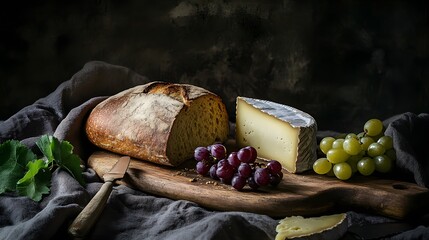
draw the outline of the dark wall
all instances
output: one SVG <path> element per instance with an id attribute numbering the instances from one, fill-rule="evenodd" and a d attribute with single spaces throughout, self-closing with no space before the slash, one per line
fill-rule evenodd
<path id="1" fill-rule="evenodd" d="M 57 1 L 17 2 L 0 9 L 0 23 L 2 35 L 0 39 L 0 120 L 5 119 L 21 108 L 52 92 L 60 82 L 67 80 L 88 61 L 99 60 L 128 67 L 152 80 L 192 83 L 206 88 L 222 96 L 233 120 L 236 96 L 244 96 L 266 99 L 297 107 L 313 115 L 318 122 L 320 129 L 333 129 L 341 131 L 359 130 L 364 121 L 373 117 L 384 118 L 407 111 L 418 113 L 429 112 L 429 1 L 304 1 L 300 0 L 270 1 L 263 0 L 245 1 L 99 1 L 70 1 L 64 4 Z"/>

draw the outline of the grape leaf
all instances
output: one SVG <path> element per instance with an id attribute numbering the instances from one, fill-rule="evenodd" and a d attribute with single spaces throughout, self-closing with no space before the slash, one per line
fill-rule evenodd
<path id="1" fill-rule="evenodd" d="M 81 185 L 85 185 L 84 179 L 82 174 L 82 170 L 80 166 L 81 160 L 77 154 L 73 154 L 73 146 L 67 141 L 59 141 L 56 137 L 44 135 L 35 143 L 46 157 L 49 163 L 55 162 L 59 167 L 64 169 L 68 171 Z"/>
<path id="2" fill-rule="evenodd" d="M 40 137 L 40 138 L 36 143 L 36 144 L 39 148 L 45 157 L 45 158 L 47 161 L 48 165 L 52 164 L 55 158 L 54 153 L 54 149 L 57 149 L 56 145 L 57 146 L 60 144 L 58 139 L 52 136 L 44 135 Z M 55 153 L 55 155 L 58 155 L 58 153 Z"/>
<path id="3" fill-rule="evenodd" d="M 61 162 L 56 161 L 58 162 L 56 163 L 61 167 L 65 169 L 83 186 L 85 185 L 85 182 L 82 174 L 82 170 L 80 164 L 81 164 L 81 160 L 79 156 L 75 154 L 73 154 L 73 146 L 67 141 L 62 141 L 61 144 Z"/>
<path id="4" fill-rule="evenodd" d="M 48 167 L 46 161 L 39 159 L 34 161 L 28 162 L 27 166 L 28 170 L 26 174 L 16 183 L 16 188 L 19 194 L 25 196 L 29 197 L 35 201 L 40 201 L 43 194 L 47 194 L 50 192 L 51 172 Z"/>
<path id="5" fill-rule="evenodd" d="M 16 140 L 10 140 L 5 142 L 0 145 L 0 194 L 6 191 L 15 191 L 17 181 L 24 176 L 26 171 L 27 171 L 26 166 L 28 163 L 36 159 L 36 155 L 29 149 L 23 144 Z"/>
<path id="6" fill-rule="evenodd" d="M 50 185 L 52 174 L 51 172 L 55 165 L 64 169 L 70 173 L 74 178 L 78 180 L 81 185 L 85 184 L 80 166 L 81 160 L 78 155 L 73 154 L 73 147 L 68 141 L 60 141 L 52 136 L 44 135 L 35 143 L 44 155 L 42 159 L 37 159 L 37 156 L 28 148 L 17 140 L 8 140 L 0 145 L 0 195 L 6 191 L 16 191 L 21 195 L 29 197 L 35 201 L 41 201 L 42 195 L 50 192 Z"/>

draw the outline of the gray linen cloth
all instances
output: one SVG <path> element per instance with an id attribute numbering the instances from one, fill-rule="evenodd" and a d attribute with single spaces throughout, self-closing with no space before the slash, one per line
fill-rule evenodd
<path id="1" fill-rule="evenodd" d="M 121 185 L 115 187 L 99 221 L 95 225 L 88 239 L 267 239 L 275 239 L 275 228 L 279 220 L 263 215 L 240 212 L 223 212 L 207 210 L 192 202 L 181 200 L 174 200 L 150 195 Z M 70 141 L 75 147 L 74 151 L 84 160 L 88 157 L 92 150 L 83 130 L 83 124 L 90 110 L 106 97 L 128 88 L 149 82 L 147 78 L 136 73 L 127 68 L 97 61 L 88 63 L 69 80 L 64 82 L 51 94 L 24 108 L 8 119 L 0 123 L 0 142 L 10 139 L 18 139 L 37 152 L 34 142 L 43 134 L 52 134 L 58 138 Z M 57 169 L 53 174 L 50 194 L 45 196 L 41 202 L 35 202 L 25 197 L 18 196 L 14 193 L 7 193 L 0 195 L 0 240 L 68 239 L 67 230 L 68 226 L 99 189 L 102 183 L 93 170 L 88 167 L 84 173 L 87 184 L 84 188 L 66 172 Z M 396 141 L 395 147 L 405 150 L 398 153 L 414 165 L 399 164 L 406 176 L 420 185 L 428 187 L 428 155 L 424 148 L 416 149 L 412 142 Z M 427 127 L 429 121 L 427 114 L 416 115 L 411 113 L 407 113 L 388 120 L 393 123 L 387 132 L 397 138 L 411 137 L 415 134 L 428 134 Z M 379 216 L 373 216 L 349 211 L 349 225 L 390 222 L 394 220 Z M 414 229 L 394 235 L 393 239 L 422 239 L 429 234 L 429 229 L 421 224 L 416 224 Z M 413 126 L 415 122 L 419 123 L 418 127 Z"/>

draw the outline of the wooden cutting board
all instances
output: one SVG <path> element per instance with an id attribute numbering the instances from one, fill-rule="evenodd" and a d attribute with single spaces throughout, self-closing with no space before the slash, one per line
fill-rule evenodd
<path id="1" fill-rule="evenodd" d="M 345 181 L 338 180 L 332 177 L 323 176 L 312 173 L 300 174 L 292 174 L 285 172 L 282 182 L 276 187 L 266 187 L 253 191 L 249 188 L 238 192 L 229 185 L 225 185 L 208 177 L 202 177 L 194 172 L 195 161 L 191 160 L 179 168 L 171 168 L 154 164 L 140 160 L 132 159 L 126 175 L 120 183 L 148 193 L 176 200 L 180 199 L 192 201 L 206 208 L 221 211 L 241 211 L 265 214 L 274 217 L 283 217 L 295 215 L 309 216 L 325 214 L 329 212 L 347 211 L 352 210 L 369 212 L 403 220 L 411 216 L 421 215 L 429 211 L 429 190 L 412 183 L 373 177 L 354 176 L 351 180 Z M 88 160 L 89 167 L 93 168 L 100 177 L 116 163 L 120 155 L 105 151 L 97 151 L 92 154 Z"/>

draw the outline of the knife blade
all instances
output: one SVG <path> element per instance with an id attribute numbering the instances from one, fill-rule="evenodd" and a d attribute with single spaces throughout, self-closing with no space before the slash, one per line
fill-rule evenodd
<path id="1" fill-rule="evenodd" d="M 108 199 L 112 191 L 114 182 L 115 181 L 123 178 L 128 168 L 130 161 L 130 156 L 125 156 L 120 158 L 110 170 L 106 173 L 103 176 L 104 183 L 100 189 L 87 205 L 76 218 L 69 227 L 68 232 L 75 238 L 83 238 L 86 236 L 101 214 Z"/>

